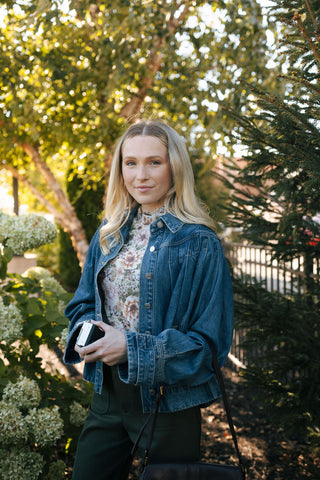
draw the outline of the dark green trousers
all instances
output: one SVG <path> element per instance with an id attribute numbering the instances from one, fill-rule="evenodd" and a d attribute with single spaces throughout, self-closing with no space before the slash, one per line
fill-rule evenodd
<path id="1" fill-rule="evenodd" d="M 125 384 L 119 380 L 116 369 L 105 369 L 109 376 L 105 381 L 101 395 L 94 393 L 88 415 L 83 430 L 79 439 L 73 473 L 72 480 L 121 480 L 125 470 L 132 446 L 138 434 L 148 415 L 142 413 L 140 394 L 140 388 Z M 155 462 L 161 460 L 198 460 L 200 456 L 201 416 L 199 406 L 174 413 L 160 413 L 157 419 L 155 432 L 150 455 L 150 462 Z M 143 449 L 146 445 L 148 431 L 148 426 L 139 444 Z"/>

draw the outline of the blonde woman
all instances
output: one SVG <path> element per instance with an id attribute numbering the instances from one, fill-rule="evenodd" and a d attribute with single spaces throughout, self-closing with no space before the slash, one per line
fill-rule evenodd
<path id="1" fill-rule="evenodd" d="M 140 122 L 131 126 L 119 140 L 114 154 L 105 209 L 105 220 L 91 241 L 78 289 L 66 309 L 66 315 L 71 320 L 64 362 L 72 364 L 84 360 L 84 378 L 94 384 L 94 392 L 88 416 L 79 440 L 72 480 L 115 480 L 122 479 L 133 442 L 154 404 L 157 393 L 162 386 L 164 391 L 149 460 L 197 460 L 200 456 L 201 407 L 210 405 L 220 394 L 213 372 L 210 349 L 202 334 L 209 336 L 214 343 L 220 364 L 225 361 L 231 344 L 233 329 L 233 303 L 230 276 L 220 243 L 214 231 L 214 225 L 206 210 L 195 194 L 192 167 L 184 141 L 173 128 L 163 122 L 154 120 Z M 76 342 L 81 325 L 89 321 L 100 329 L 102 337 L 87 346 L 78 346 Z"/>

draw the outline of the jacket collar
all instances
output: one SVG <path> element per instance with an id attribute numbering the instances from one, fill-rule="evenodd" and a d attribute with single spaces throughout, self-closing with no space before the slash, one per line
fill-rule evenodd
<path id="1" fill-rule="evenodd" d="M 182 226 L 183 222 L 171 213 L 166 213 L 160 217 L 164 222 L 169 230 L 173 233 L 177 232 Z M 133 219 L 136 214 L 139 207 L 135 207 L 130 213 L 129 217 L 125 225 L 125 227 L 131 226 Z"/>
<path id="2" fill-rule="evenodd" d="M 166 215 L 161 216 L 161 218 L 165 223 L 168 229 L 173 233 L 177 232 L 182 226 L 183 224 L 183 222 L 175 216 L 170 213 L 164 214 Z"/>

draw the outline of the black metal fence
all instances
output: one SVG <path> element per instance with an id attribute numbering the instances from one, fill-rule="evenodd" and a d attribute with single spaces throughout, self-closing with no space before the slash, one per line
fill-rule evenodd
<path id="1" fill-rule="evenodd" d="M 270 248 L 263 247 L 238 243 L 225 243 L 224 246 L 225 253 L 232 265 L 234 273 L 238 276 L 245 275 L 248 281 L 257 282 L 263 282 L 266 289 L 272 292 L 277 291 L 285 295 L 291 295 L 295 293 L 301 293 L 305 292 L 310 278 L 320 286 L 320 259 L 313 259 L 310 261 L 303 256 L 299 256 L 288 261 L 281 261 L 274 259 Z M 248 362 L 244 352 L 239 345 L 244 340 L 246 332 L 239 328 L 235 333 L 233 343 L 229 357 L 235 365 L 244 368 Z"/>

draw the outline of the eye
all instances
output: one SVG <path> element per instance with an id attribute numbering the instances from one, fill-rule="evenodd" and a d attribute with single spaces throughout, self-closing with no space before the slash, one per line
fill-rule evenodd
<path id="1" fill-rule="evenodd" d="M 135 161 L 131 160 L 127 160 L 126 162 L 125 160 L 125 166 L 133 166 L 135 165 Z"/>
<path id="2" fill-rule="evenodd" d="M 161 161 L 159 160 L 152 160 L 151 164 L 154 165 L 160 165 L 161 163 Z"/>

